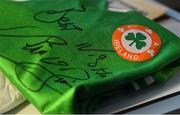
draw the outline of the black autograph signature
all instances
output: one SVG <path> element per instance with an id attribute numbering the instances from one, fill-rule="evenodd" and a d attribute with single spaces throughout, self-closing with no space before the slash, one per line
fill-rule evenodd
<path id="1" fill-rule="evenodd" d="M 16 76 L 18 80 L 24 87 L 33 92 L 38 92 L 42 90 L 43 88 L 47 87 L 60 94 L 63 94 L 62 87 L 61 88 L 57 87 L 57 83 L 59 83 L 59 85 L 67 88 L 71 88 L 73 84 L 72 83 L 79 80 L 81 81 L 90 79 L 90 76 L 87 70 L 83 68 L 73 67 L 69 67 L 69 62 L 65 61 L 59 57 L 48 57 L 40 59 L 39 61 L 45 64 L 49 64 L 57 66 L 64 67 L 65 68 L 59 68 L 60 74 L 59 73 L 50 71 L 49 68 L 46 67 L 41 64 L 37 63 L 27 62 L 18 62 L 2 55 L 0 55 L 0 57 L 2 57 L 12 62 L 16 65 L 14 70 L 16 74 Z M 53 24 L 58 24 L 61 30 L 74 30 L 83 31 L 83 30 L 80 26 L 73 22 L 73 21 L 70 16 L 73 14 L 78 13 L 82 13 L 86 11 L 86 7 L 82 6 L 78 9 L 72 8 L 64 10 L 56 11 L 58 10 L 49 10 L 41 11 L 35 14 L 33 18 L 37 21 L 42 23 Z M 56 46 L 63 45 L 63 46 L 68 45 L 68 42 L 63 38 L 57 35 L 18 35 L 4 34 L 0 34 L 0 37 L 10 37 L 15 38 L 13 37 L 24 38 L 33 38 L 31 37 L 40 38 L 45 38 L 41 41 L 39 41 L 35 43 L 26 43 L 24 47 L 21 49 L 28 51 L 32 54 L 37 54 L 42 55 L 48 52 L 48 48 L 52 49 L 52 48 Z M 97 67 L 97 66 L 99 62 L 104 60 L 107 56 L 105 55 L 100 55 L 100 56 L 96 58 L 95 62 L 94 63 L 90 62 L 87 66 L 91 69 L 89 70 L 94 72 L 98 75 L 102 77 L 106 77 L 107 75 L 113 73 L 109 71 L 109 68 L 103 67 Z M 116 52 L 113 50 L 96 48 L 92 48 L 93 45 L 89 43 L 83 43 L 73 46 L 76 48 L 80 51 L 105 52 Z M 39 28 L 35 26 L 19 26 L 17 27 L 12 27 L 1 29 L 0 30 L 1 31 L 13 30 L 22 29 L 30 29 Z M 33 81 L 35 81 L 37 82 L 32 85 Z M 27 81 L 27 79 L 32 81 Z M 69 74 L 69 73 L 73 73 L 74 74 Z M 80 73 L 81 75 L 78 74 Z"/>
<path id="2" fill-rule="evenodd" d="M 50 48 L 53 48 L 54 45 L 67 45 L 68 44 L 67 41 L 62 38 L 58 36 L 48 36 L 48 38 L 47 39 L 37 43 L 31 44 L 26 43 L 26 46 L 23 47 L 23 50 L 27 50 L 30 51 L 31 54 L 38 54 L 42 55 L 46 53 L 47 53 L 46 43 Z M 44 50 L 43 48 L 44 46 Z"/>
<path id="3" fill-rule="evenodd" d="M 88 66 L 91 67 L 96 67 L 98 63 L 100 60 L 103 60 L 108 57 L 105 55 L 101 55 L 96 59 L 95 63 L 88 63 Z"/>
<path id="4" fill-rule="evenodd" d="M 91 71 L 93 71 L 98 75 L 103 78 L 108 77 L 106 76 L 112 73 L 109 69 L 108 67 L 98 67 L 98 65 L 100 62 L 101 61 L 105 60 L 107 57 L 107 55 L 99 55 L 96 59 L 94 63 L 89 63 L 88 64 L 87 63 L 88 67 L 90 67 Z M 87 56 L 96 56 L 93 54 L 89 55 Z"/>
<path id="5" fill-rule="evenodd" d="M 68 16 L 68 14 L 76 12 L 85 12 L 86 10 L 87 9 L 83 6 L 82 5 L 80 9 L 78 9 L 72 8 L 64 10 L 59 11 L 53 10 L 49 10 L 41 11 L 35 14 L 34 17 L 35 20 L 43 23 L 57 23 L 61 29 L 62 30 L 77 30 L 82 31 L 83 29 L 76 25 L 75 24 L 75 23 L 71 21 L 71 20 Z"/>
<path id="6" fill-rule="evenodd" d="M 110 68 L 101 67 L 99 68 L 94 68 L 90 70 L 97 72 L 96 73 L 96 74 L 103 78 L 108 77 L 106 76 L 113 73 L 108 69 Z"/>
<path id="7" fill-rule="evenodd" d="M 46 58 L 43 58 L 39 60 L 42 62 L 48 64 L 60 66 L 69 66 L 68 62 L 64 61 L 65 60 L 60 59 L 60 57 L 50 57 Z"/>
<path id="8" fill-rule="evenodd" d="M 25 38 L 32 38 L 30 37 L 39 38 L 44 38 L 45 40 L 35 43 L 31 44 L 27 43 L 26 44 L 22 49 L 24 50 L 28 50 L 31 54 L 37 54 L 42 55 L 46 53 L 47 53 L 47 46 L 51 48 L 53 48 L 53 46 L 62 45 L 68 45 L 68 42 L 66 40 L 59 36 L 55 35 L 16 35 L 4 34 L 0 34 L 0 37 L 10 37 L 14 38 L 12 37 Z M 15 27 L 1 28 L 0 27 L 0 31 L 13 30 L 22 29 L 26 29 L 39 28 L 36 26 L 19 26 Z"/>
<path id="9" fill-rule="evenodd" d="M 0 56 L 0 57 L 4 58 L 8 60 L 16 65 L 15 67 L 15 71 L 18 81 L 25 87 L 29 90 L 33 92 L 37 92 L 41 91 L 44 87 L 47 87 L 55 91 L 60 94 L 63 94 L 62 88 L 57 88 L 57 85 L 53 83 L 60 83 L 60 85 L 64 85 L 68 87 L 66 88 L 70 88 L 72 87 L 71 82 L 73 82 L 77 80 L 86 80 L 90 79 L 90 75 L 89 74 L 86 70 L 79 68 L 68 68 L 64 69 L 64 71 L 69 70 L 79 70 L 85 73 L 85 75 L 81 78 L 78 77 L 80 76 L 74 76 L 61 74 L 57 74 L 51 71 L 44 66 L 43 66 L 40 64 L 28 62 L 18 62 L 8 57 L 1 55 Z M 31 78 L 32 82 L 26 80 L 30 78 L 29 77 Z M 37 82 L 32 85 L 32 83 L 33 81 L 35 81 Z"/>
<path id="10" fill-rule="evenodd" d="M 93 45 L 89 43 L 83 43 L 75 45 L 78 49 L 80 51 L 88 51 L 101 52 L 112 52 L 112 53 L 116 51 L 112 50 L 106 49 L 95 48 L 91 48 Z"/>
<path id="11" fill-rule="evenodd" d="M 12 30 L 23 29 L 28 29 L 39 28 L 36 26 L 18 26 L 16 27 L 3 28 L 0 28 L 0 31 Z"/>

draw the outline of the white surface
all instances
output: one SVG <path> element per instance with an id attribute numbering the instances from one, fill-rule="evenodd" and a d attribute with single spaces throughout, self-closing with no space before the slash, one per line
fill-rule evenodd
<path id="1" fill-rule="evenodd" d="M 2 72 L 0 70 L 0 113 L 3 113 L 8 111 L 17 106 L 23 102 L 25 101 L 25 100 L 16 89 L 14 86 L 12 86 L 10 82 Z"/>

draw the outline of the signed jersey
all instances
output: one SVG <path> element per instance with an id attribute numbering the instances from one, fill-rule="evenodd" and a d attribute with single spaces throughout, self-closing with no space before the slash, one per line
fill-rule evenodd
<path id="1" fill-rule="evenodd" d="M 114 91 L 118 91 L 118 87 L 122 84 L 143 78 L 143 77 L 151 75 L 156 82 L 160 82 L 165 81 L 171 77 L 179 69 L 180 45 L 180 39 L 170 32 L 154 22 L 146 18 L 137 12 L 133 11 L 125 13 L 111 12 L 107 10 L 107 0 L 53 0 L 30 0 L 26 2 L 17 2 L 5 0 L 1 0 L 0 3 L 0 59 L 0 69 L 22 94 L 27 99 L 42 113 L 46 114 L 57 113 L 84 113 L 91 112 L 96 109 L 101 101 L 101 99 L 109 95 Z"/>

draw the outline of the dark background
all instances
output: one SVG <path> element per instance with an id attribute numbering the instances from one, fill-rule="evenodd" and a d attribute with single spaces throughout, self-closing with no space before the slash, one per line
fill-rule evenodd
<path id="1" fill-rule="evenodd" d="M 180 0 L 155 0 L 158 1 L 170 7 L 179 11 L 180 11 Z"/>

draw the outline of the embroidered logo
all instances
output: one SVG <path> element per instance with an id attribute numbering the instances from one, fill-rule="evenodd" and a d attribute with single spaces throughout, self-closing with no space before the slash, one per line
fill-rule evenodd
<path id="1" fill-rule="evenodd" d="M 137 62 L 150 60 L 152 58 L 157 55 L 161 47 L 161 40 L 159 36 L 152 30 L 151 29 L 144 26 L 138 25 L 125 25 L 127 26 L 122 26 L 115 30 L 115 31 L 113 34 L 112 40 L 113 46 L 118 55 L 122 58 L 126 60 Z"/>

